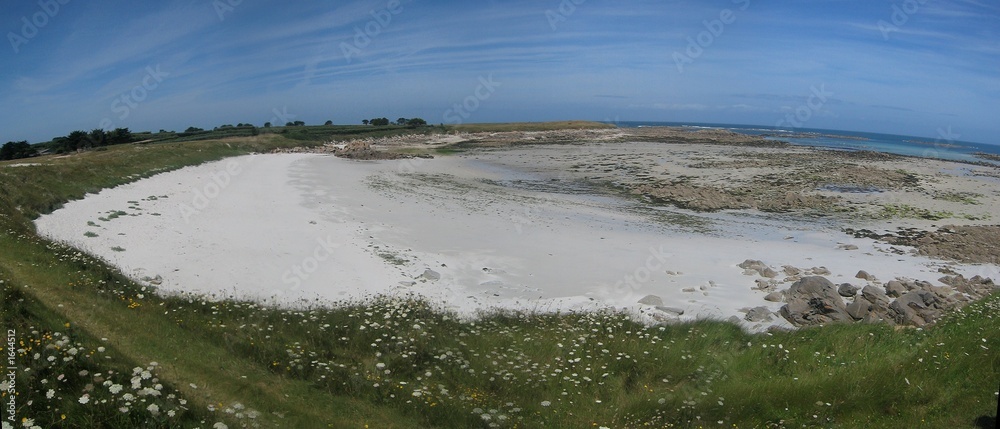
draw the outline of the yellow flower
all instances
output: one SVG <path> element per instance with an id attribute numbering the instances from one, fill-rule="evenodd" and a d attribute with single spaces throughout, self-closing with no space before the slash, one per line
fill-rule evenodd
<path id="1" fill-rule="evenodd" d="M 63 325 L 67 328 L 70 328 L 70 323 L 68 322 Z"/>
<path id="2" fill-rule="evenodd" d="M 61 415 L 61 420 L 65 420 L 66 419 L 66 415 L 64 414 Z"/>

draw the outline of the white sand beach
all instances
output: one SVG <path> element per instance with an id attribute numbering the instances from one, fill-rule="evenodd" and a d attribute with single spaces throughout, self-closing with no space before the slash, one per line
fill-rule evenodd
<path id="1" fill-rule="evenodd" d="M 744 317 L 745 310 L 762 305 L 776 311 L 783 303 L 766 301 L 757 280 L 769 280 L 737 266 L 746 259 L 760 260 L 778 272 L 771 286 L 788 287 L 783 265 L 825 274 L 833 283 L 869 284 L 854 275 L 864 269 L 880 282 L 901 278 L 935 282 L 943 262 L 889 250 L 889 245 L 848 237 L 836 225 L 786 220 L 747 211 L 706 215 L 674 210 L 652 210 L 633 200 L 571 188 L 548 188 L 547 183 L 561 183 L 562 176 L 524 148 L 424 160 L 354 161 L 318 154 L 272 154 L 240 157 L 169 172 L 86 197 L 36 221 L 40 234 L 103 257 L 133 277 L 158 287 L 163 293 L 186 292 L 288 303 L 361 299 L 378 294 L 417 294 L 466 316 L 491 307 L 559 311 L 613 307 L 630 311 L 646 320 Z M 971 276 L 996 267 L 953 264 L 952 270 Z M 748 324 L 750 329 L 789 324 L 776 315 L 770 321 Z M 508 160 L 515 156 L 536 160 L 523 168 Z M 579 148 L 546 148 L 571 154 Z"/>

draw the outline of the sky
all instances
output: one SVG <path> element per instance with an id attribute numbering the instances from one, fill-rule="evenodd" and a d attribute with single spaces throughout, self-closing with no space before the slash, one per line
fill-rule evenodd
<path id="1" fill-rule="evenodd" d="M 706 122 L 877 132 L 1000 144 L 1000 5 L 993 0 L 618 0 L 479 0 L 467 1 L 397 0 L 348 1 L 186 0 L 140 1 L 0 0 L 0 32 L 7 34 L 0 46 L 0 141 L 44 141 L 76 130 L 127 127 L 133 131 L 182 130 L 190 126 L 209 128 L 225 124 L 303 121 L 309 124 L 355 124 L 372 117 L 421 117 L 433 124 L 565 120 Z"/>

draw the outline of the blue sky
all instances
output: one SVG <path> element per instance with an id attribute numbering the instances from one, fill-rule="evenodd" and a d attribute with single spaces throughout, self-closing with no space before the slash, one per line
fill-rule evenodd
<path id="1" fill-rule="evenodd" d="M 421 117 L 432 123 L 530 121 L 569 119 L 735 123 L 895 133 L 935 138 L 947 128 L 961 140 L 1000 144 L 1000 6 L 990 0 L 797 0 L 601 1 L 597 0 L 361 1 L 167 0 L 155 2 L 58 0 L 26 1 L 0 0 L 0 28 L 7 36 L 0 53 L 0 140 L 42 141 L 78 129 L 128 127 L 135 131 L 301 120 L 310 123 L 354 124 L 371 117 Z"/>

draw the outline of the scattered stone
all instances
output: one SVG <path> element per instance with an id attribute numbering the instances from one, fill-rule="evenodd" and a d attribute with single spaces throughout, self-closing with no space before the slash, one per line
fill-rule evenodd
<path id="1" fill-rule="evenodd" d="M 862 279 L 867 281 L 871 281 L 875 280 L 875 277 L 863 270 L 861 270 L 856 274 L 855 278 L 857 278 Z"/>
<path id="2" fill-rule="evenodd" d="M 762 279 L 755 279 L 756 286 L 753 288 L 762 291 L 771 291 L 776 287 L 775 282 Z"/>
<path id="3" fill-rule="evenodd" d="M 761 270 L 758 270 L 759 274 L 763 277 L 770 278 L 774 278 L 778 276 L 778 273 L 774 270 L 769 267 L 766 267 Z"/>
<path id="4" fill-rule="evenodd" d="M 738 265 L 739 267 L 744 269 L 743 275 L 759 275 L 768 278 L 775 278 L 778 274 L 776 271 L 769 267 L 761 261 L 748 259 Z"/>
<path id="5" fill-rule="evenodd" d="M 838 293 L 840 296 L 849 298 L 855 296 L 859 290 L 858 286 L 848 283 L 842 283 L 838 288 Z"/>
<path id="6" fill-rule="evenodd" d="M 410 281 L 400 281 L 399 284 L 405 287 L 415 286 L 416 282 Z"/>
<path id="7" fill-rule="evenodd" d="M 435 281 L 440 279 L 441 275 L 437 272 L 428 268 L 424 272 L 421 276 L 423 278 L 427 280 Z"/>
<path id="8" fill-rule="evenodd" d="M 768 308 L 763 306 L 759 306 L 752 309 L 747 312 L 745 319 L 750 322 L 767 322 L 772 320 L 771 316 L 772 312 Z"/>
<path id="9" fill-rule="evenodd" d="M 782 268 L 784 273 L 789 276 L 797 276 L 801 274 L 802 270 L 793 266 L 788 265 L 784 265 Z"/>
<path id="10" fill-rule="evenodd" d="M 859 248 L 858 246 L 851 244 L 841 244 L 839 247 L 840 249 L 845 250 L 851 251 L 852 250 L 858 250 Z"/>
<path id="11" fill-rule="evenodd" d="M 773 302 L 783 302 L 785 297 L 785 296 L 784 292 L 778 291 L 779 292 L 774 292 L 770 293 L 764 297 L 765 302 L 766 301 Z"/>
<path id="12" fill-rule="evenodd" d="M 970 279 L 966 279 L 961 275 L 955 276 L 948 276 L 942 277 L 939 281 L 954 288 L 960 292 L 969 296 L 973 299 L 980 299 L 990 294 L 999 288 L 990 278 L 983 278 L 977 275 Z"/>
<path id="13" fill-rule="evenodd" d="M 682 292 L 688 293 L 692 293 L 696 292 L 696 289 L 691 287 L 686 288 L 682 289 Z"/>
<path id="14" fill-rule="evenodd" d="M 673 314 L 679 316 L 684 314 L 684 310 L 679 308 L 663 306 L 656 306 L 655 308 L 663 312 Z"/>
<path id="15" fill-rule="evenodd" d="M 639 304 L 655 306 L 662 306 L 664 303 L 661 297 L 654 295 L 647 295 L 638 301 Z"/>
<path id="16" fill-rule="evenodd" d="M 748 259 L 738 265 L 738 267 L 748 270 L 759 271 L 759 270 L 767 267 L 768 266 L 761 261 Z"/>
<path id="17" fill-rule="evenodd" d="M 819 276 L 829 275 L 832 273 L 825 267 L 814 267 L 809 270 L 812 275 Z"/>

